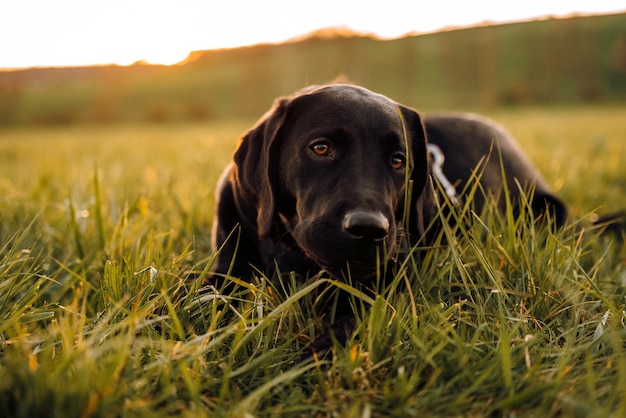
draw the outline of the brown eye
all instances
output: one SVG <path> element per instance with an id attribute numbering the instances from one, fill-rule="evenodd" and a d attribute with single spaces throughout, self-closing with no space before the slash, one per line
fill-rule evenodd
<path id="1" fill-rule="evenodd" d="M 401 169 L 405 168 L 406 164 L 406 158 L 403 154 L 399 153 L 395 153 L 391 158 L 390 161 L 393 168 L 398 170 Z"/>
<path id="2" fill-rule="evenodd" d="M 310 147 L 312 151 L 316 154 L 320 156 L 326 156 L 330 155 L 330 146 L 328 143 L 324 142 L 319 142 L 314 144 Z"/>

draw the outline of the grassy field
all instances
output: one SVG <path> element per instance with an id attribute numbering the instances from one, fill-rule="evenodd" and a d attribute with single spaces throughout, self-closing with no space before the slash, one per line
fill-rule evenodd
<path id="1" fill-rule="evenodd" d="M 173 66 L 153 66 L 145 65 L 74 68 L 47 68 L 0 72 L 0 126 L 63 125 L 88 122 L 105 123 L 119 122 L 220 120 L 231 117 L 254 117 L 263 113 L 277 95 L 288 94 L 309 84 L 327 83 L 341 75 L 355 83 L 392 97 L 402 103 L 430 110 L 457 108 L 471 109 L 515 105 L 590 103 L 624 103 L 626 99 L 626 45 L 624 29 L 625 13 L 602 16 L 586 16 L 568 19 L 549 19 L 453 30 L 383 41 L 364 36 L 332 36 L 334 30 L 322 31 L 298 42 L 231 49 L 193 52 L 184 64 Z"/>
<path id="2" fill-rule="evenodd" d="M 601 236 L 589 226 L 593 213 L 611 212 L 626 207 L 626 107 L 496 110 L 492 114 L 509 128 L 571 208 L 573 224 L 554 234 L 521 221 L 492 214 L 461 231 L 444 231 L 454 245 L 438 246 L 424 254 L 412 274 L 402 275 L 373 298 L 320 275 L 306 283 L 260 281 L 241 285 L 230 295 L 206 294 L 201 297 L 195 292 L 212 259 L 210 239 L 214 184 L 241 134 L 253 121 L 149 125 L 77 126 L 49 129 L 24 128 L 0 131 L 0 415 L 8 417 L 306 416 L 378 417 L 392 416 L 626 416 L 626 253 L 622 234 Z M 299 359 L 322 325 L 319 315 L 336 287 L 349 290 L 357 327 L 346 344 L 335 344 L 329 356 Z"/>

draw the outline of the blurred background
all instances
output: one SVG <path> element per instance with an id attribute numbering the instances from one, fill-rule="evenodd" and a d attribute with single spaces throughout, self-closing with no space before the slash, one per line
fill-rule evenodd
<path id="1" fill-rule="evenodd" d="M 150 10 L 122 20 L 99 19 L 95 13 L 105 11 L 76 9 L 77 17 L 61 13 L 44 20 L 31 19 L 16 27 L 20 15 L 5 15 L 4 36 L 0 81 L 0 126 L 42 126 L 131 122 L 176 122 L 259 117 L 270 107 L 274 99 L 310 84 L 330 82 L 339 75 L 422 111 L 443 109 L 489 111 L 495 108 L 542 105 L 613 104 L 626 102 L 626 13 L 616 10 L 600 15 L 527 16 L 531 10 L 502 18 L 520 17 L 521 21 L 501 23 L 490 20 L 488 9 L 464 13 L 470 27 L 448 27 L 464 20 L 462 15 L 432 10 L 431 24 L 439 28 L 428 28 L 418 7 L 406 10 L 407 2 L 393 2 L 385 8 L 392 16 L 382 16 L 383 11 L 371 10 L 370 23 L 356 11 L 361 20 L 351 21 L 347 13 L 328 20 L 306 20 L 304 16 L 317 14 L 304 9 L 288 11 L 287 6 L 250 13 L 245 2 L 236 2 L 243 20 L 234 13 L 220 32 L 183 34 L 195 37 L 206 36 L 205 43 L 176 43 L 176 27 L 151 19 Z M 149 64 L 140 54 L 158 50 L 161 43 L 163 59 L 178 56 L 182 61 L 173 65 Z M 137 58 L 132 65 L 119 65 L 109 53 L 126 43 L 136 48 L 119 61 Z M 196 9 L 195 14 L 188 10 L 189 26 L 198 25 L 194 17 L 218 19 L 210 10 Z M 286 31 L 279 34 L 262 32 L 261 27 L 280 27 L 283 21 Z M 395 31 L 415 31 L 404 35 L 393 33 L 393 16 L 401 17 Z M 215 48 L 188 53 L 183 48 L 205 45 Z M 617 1 L 595 6 L 618 9 Z M 102 35 L 102 40 L 88 30 L 91 25 Z M 88 46 L 76 46 L 83 36 Z M 421 26 L 433 31 L 418 34 Z M 327 29 L 315 25 L 338 24 Z M 387 26 L 376 26 L 376 22 L 385 21 Z M 320 15 L 334 16 L 331 10 Z M 237 39 L 236 33 L 247 35 Z M 110 12 L 115 12 L 113 0 Z"/>

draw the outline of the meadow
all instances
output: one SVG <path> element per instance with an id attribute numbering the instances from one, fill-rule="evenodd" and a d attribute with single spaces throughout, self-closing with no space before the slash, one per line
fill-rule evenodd
<path id="1" fill-rule="evenodd" d="M 215 120 L 207 122 L 113 124 L 7 128 L 0 130 L 0 415 L 7 417 L 311 416 L 372 417 L 401 416 L 626 416 L 626 253 L 623 230 L 604 234 L 592 226 L 593 216 L 626 208 L 626 107 L 617 105 L 579 107 L 531 107 L 490 111 L 491 115 L 510 129 L 548 180 L 571 207 L 570 225 L 556 232 L 490 209 L 473 224 L 444 231 L 441 243 L 411 259 L 414 267 L 372 296 L 320 274 L 303 283 L 288 276 L 275 282 L 261 277 L 254 283 L 239 283 L 231 294 L 196 292 L 213 259 L 210 237 L 215 181 L 232 154 L 237 139 L 254 120 Z M 328 321 L 321 316 L 337 288 L 348 292 L 357 325 L 346 343 L 334 342 L 329 354 L 305 357 L 306 350 Z"/>

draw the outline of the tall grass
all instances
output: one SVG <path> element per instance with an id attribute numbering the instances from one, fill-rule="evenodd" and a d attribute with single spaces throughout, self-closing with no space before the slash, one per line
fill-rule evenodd
<path id="1" fill-rule="evenodd" d="M 626 251 L 618 235 L 601 236 L 590 227 L 587 215 L 598 202 L 573 203 L 577 216 L 569 226 L 556 232 L 490 209 L 480 217 L 467 211 L 452 214 L 473 219 L 468 225 L 447 228 L 430 250 L 417 249 L 392 282 L 372 296 L 320 274 L 303 283 L 288 275 L 274 282 L 261 277 L 254 283 L 238 282 L 232 292 L 196 292 L 214 257 L 209 242 L 214 182 L 234 147 L 234 138 L 249 125 L 245 124 L 140 126 L 2 131 L 0 177 L 0 408 L 1 416 L 462 416 L 623 416 L 626 412 L 626 354 L 625 349 Z M 593 122 L 569 136 L 570 119 L 555 112 L 548 128 L 541 123 L 546 112 L 501 115 L 525 144 L 540 142 L 543 148 L 528 151 L 565 195 L 571 181 L 587 192 L 592 186 L 610 202 L 624 201 L 624 193 L 602 179 L 625 179 L 619 160 L 625 122 L 615 122 L 611 113 L 593 111 Z M 356 321 L 346 342 L 330 340 L 330 352 L 308 355 L 310 343 L 324 334 L 337 289 L 345 290 Z M 585 155 L 597 127 L 613 123 L 604 138 L 607 160 L 600 164 Z M 549 155 L 567 155 L 568 163 L 589 170 L 583 177 L 551 167 Z M 536 139 L 544 130 L 557 132 L 555 142 Z M 557 148 L 568 134 L 572 151 Z"/>

